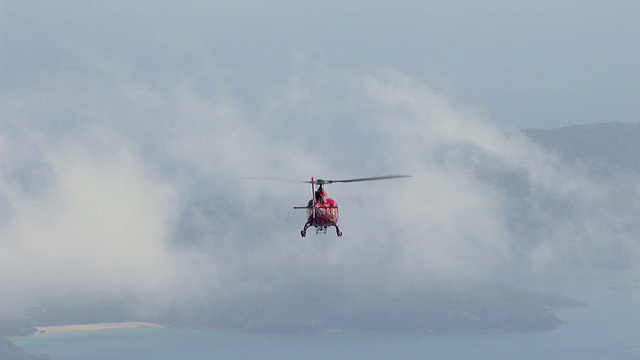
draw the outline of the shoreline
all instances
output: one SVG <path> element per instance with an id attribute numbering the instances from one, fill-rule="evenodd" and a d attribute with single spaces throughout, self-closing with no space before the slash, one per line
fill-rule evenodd
<path id="1" fill-rule="evenodd" d="M 33 334 L 34 336 L 52 334 L 65 334 L 81 332 L 98 331 L 143 328 L 166 328 L 166 326 L 154 323 L 144 322 L 114 322 L 112 323 L 79 324 L 70 325 L 50 326 L 35 326 L 37 332 Z"/>

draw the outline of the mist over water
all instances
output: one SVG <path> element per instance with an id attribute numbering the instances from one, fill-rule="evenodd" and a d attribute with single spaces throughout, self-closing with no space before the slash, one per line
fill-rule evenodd
<path id="1" fill-rule="evenodd" d="M 627 312 L 620 309 L 638 309 L 633 300 L 614 291 L 601 291 L 597 298 L 591 298 L 589 307 L 563 311 L 558 315 L 568 322 L 557 330 L 546 332 L 503 334 L 448 334 L 402 333 L 398 334 L 333 332 L 318 334 L 293 334 L 285 335 L 220 332 L 204 330 L 160 329 L 121 330 L 62 335 L 39 335 L 27 338 L 12 340 L 31 353 L 47 353 L 54 359 L 109 359 L 115 357 L 123 360 L 148 358 L 161 359 L 207 359 L 212 357 L 228 359 L 260 358 L 265 359 L 325 359 L 329 358 L 374 359 L 400 358 L 405 359 L 542 359 L 637 359 L 640 355 L 639 336 L 635 330 L 639 320 L 638 311 Z M 603 281 L 615 283 L 616 279 L 602 273 L 593 273 Z"/>
<path id="2" fill-rule="evenodd" d="M 495 281 L 506 283 L 513 282 L 527 288 L 551 288 L 585 300 L 589 306 L 556 312 L 567 323 L 552 331 L 493 334 L 452 334 L 331 331 L 311 334 L 275 334 L 183 329 L 134 329 L 62 334 L 44 334 L 23 338 L 16 338 L 11 340 L 31 353 L 47 353 L 54 359 L 141 359 L 145 358 L 164 359 L 205 359 L 213 357 L 228 359 L 259 358 L 270 359 L 324 359 L 328 358 L 379 359 L 399 358 L 408 359 L 514 359 L 637 359 L 640 355 L 640 336 L 636 330 L 640 320 L 637 297 L 639 279 L 636 272 L 604 271 L 586 271 L 574 268 L 556 269 L 533 277 L 531 271 L 511 268 L 508 274 L 504 268 L 496 271 Z"/>

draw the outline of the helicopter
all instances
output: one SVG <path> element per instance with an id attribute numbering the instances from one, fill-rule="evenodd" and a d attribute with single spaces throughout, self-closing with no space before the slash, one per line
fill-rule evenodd
<path id="1" fill-rule="evenodd" d="M 327 197 L 327 193 L 322 186 L 335 183 L 346 183 L 368 181 L 389 179 L 411 177 L 408 175 L 388 175 L 375 177 L 339 180 L 314 179 L 312 176 L 310 181 L 302 181 L 305 183 L 310 183 L 312 191 L 312 198 L 306 206 L 293 206 L 294 209 L 307 209 L 307 221 L 300 233 L 302 237 L 306 237 L 306 234 L 309 227 L 314 226 L 316 230 L 316 234 L 326 234 L 328 227 L 335 227 L 337 236 L 341 237 L 343 234 L 338 225 L 338 219 L 339 215 L 337 202 L 333 199 Z"/>

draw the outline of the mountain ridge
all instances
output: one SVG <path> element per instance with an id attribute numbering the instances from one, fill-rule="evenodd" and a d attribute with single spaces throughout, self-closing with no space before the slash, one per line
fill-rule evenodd
<path id="1" fill-rule="evenodd" d="M 529 138 L 547 150 L 557 155 L 565 162 L 570 165 L 581 166 L 594 175 L 601 176 L 609 176 L 615 173 L 635 172 L 640 174 L 640 156 L 637 156 L 638 144 L 640 144 L 640 123 L 607 122 L 590 124 L 578 125 L 552 129 L 526 129 L 521 131 Z"/>

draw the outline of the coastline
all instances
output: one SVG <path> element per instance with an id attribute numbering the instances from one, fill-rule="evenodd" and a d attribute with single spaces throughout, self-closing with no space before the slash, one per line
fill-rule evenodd
<path id="1" fill-rule="evenodd" d="M 150 328 L 165 328 L 165 326 L 156 323 L 140 322 L 116 322 L 112 323 L 79 324 L 71 325 L 49 326 L 35 326 L 37 332 L 33 335 L 60 334 L 64 334 L 80 332 L 99 331 L 121 329 Z"/>

